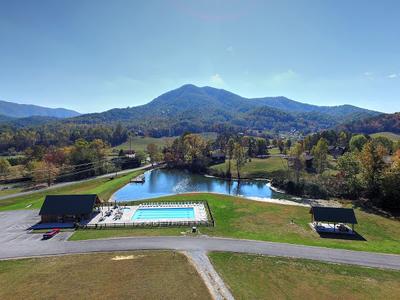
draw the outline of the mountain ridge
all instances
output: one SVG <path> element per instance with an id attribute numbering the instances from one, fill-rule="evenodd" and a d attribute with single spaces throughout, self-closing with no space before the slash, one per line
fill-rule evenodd
<path id="1" fill-rule="evenodd" d="M 0 100 L 0 114 L 7 117 L 18 118 L 26 118 L 36 116 L 50 117 L 61 118 L 66 118 L 75 117 L 81 114 L 73 110 L 62 108 L 51 108 L 37 105 L 29 104 L 21 104 L 4 100 Z"/>

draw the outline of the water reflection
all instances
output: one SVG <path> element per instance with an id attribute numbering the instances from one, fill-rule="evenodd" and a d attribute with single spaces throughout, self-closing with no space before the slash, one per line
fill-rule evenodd
<path id="1" fill-rule="evenodd" d="M 236 181 L 228 181 L 216 178 L 195 174 L 182 170 L 157 169 L 145 173 L 145 183 L 130 183 L 119 190 L 113 195 L 113 200 L 118 201 L 136 200 L 145 199 L 175 194 L 193 192 L 211 192 L 232 195 L 238 195 L 248 197 L 273 198 L 280 198 L 269 187 L 266 181 L 242 181 L 239 183 Z"/>

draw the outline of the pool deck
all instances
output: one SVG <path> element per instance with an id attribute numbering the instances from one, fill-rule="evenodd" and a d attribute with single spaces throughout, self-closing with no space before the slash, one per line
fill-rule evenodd
<path id="1" fill-rule="evenodd" d="M 99 225 L 128 224 L 149 224 L 157 222 L 172 222 L 176 223 L 183 222 L 204 222 L 208 220 L 206 209 L 203 203 L 187 203 L 183 202 L 181 203 L 149 203 L 132 206 L 118 206 L 117 208 L 111 207 L 104 207 L 100 208 L 98 213 L 86 224 L 90 226 Z M 138 209 L 162 209 L 164 208 L 193 208 L 194 212 L 194 218 L 166 218 L 144 219 L 134 219 L 133 217 Z"/>

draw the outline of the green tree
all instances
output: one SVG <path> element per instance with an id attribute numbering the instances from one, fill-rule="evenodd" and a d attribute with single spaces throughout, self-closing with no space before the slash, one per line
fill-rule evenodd
<path id="1" fill-rule="evenodd" d="M 337 164 L 337 168 L 339 172 L 339 175 L 342 180 L 342 185 L 343 187 L 341 193 L 349 197 L 354 198 L 358 197 L 360 193 L 361 188 L 360 181 L 358 177 L 361 168 L 359 162 L 354 153 L 350 152 L 346 152 L 343 156 L 339 157 Z"/>
<path id="2" fill-rule="evenodd" d="M 327 159 L 328 149 L 328 144 L 326 140 L 327 139 L 322 138 L 321 137 L 316 146 L 314 146 L 312 150 L 312 154 L 314 157 L 314 162 L 317 172 L 321 174 L 326 168 L 328 163 Z"/>
<path id="3" fill-rule="evenodd" d="M 350 139 L 349 146 L 351 151 L 360 151 L 362 150 L 364 145 L 366 144 L 368 140 L 364 135 L 360 134 L 356 135 L 355 135 Z"/>
<path id="4" fill-rule="evenodd" d="M 344 147 L 346 147 L 348 143 L 348 136 L 346 132 L 345 131 L 341 131 L 339 134 L 338 141 L 339 146 Z"/>
<path id="5" fill-rule="evenodd" d="M 396 160 L 391 167 L 386 170 L 383 174 L 382 183 L 383 201 L 382 205 L 385 207 L 395 209 L 400 209 L 400 161 Z"/>

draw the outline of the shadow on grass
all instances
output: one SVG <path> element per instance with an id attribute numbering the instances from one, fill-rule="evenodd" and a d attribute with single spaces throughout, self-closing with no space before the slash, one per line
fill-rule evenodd
<path id="1" fill-rule="evenodd" d="M 346 240 L 350 240 L 367 241 L 365 238 L 355 231 L 354 230 L 354 234 L 333 233 L 329 232 L 317 232 L 321 238 L 334 239 Z"/>

